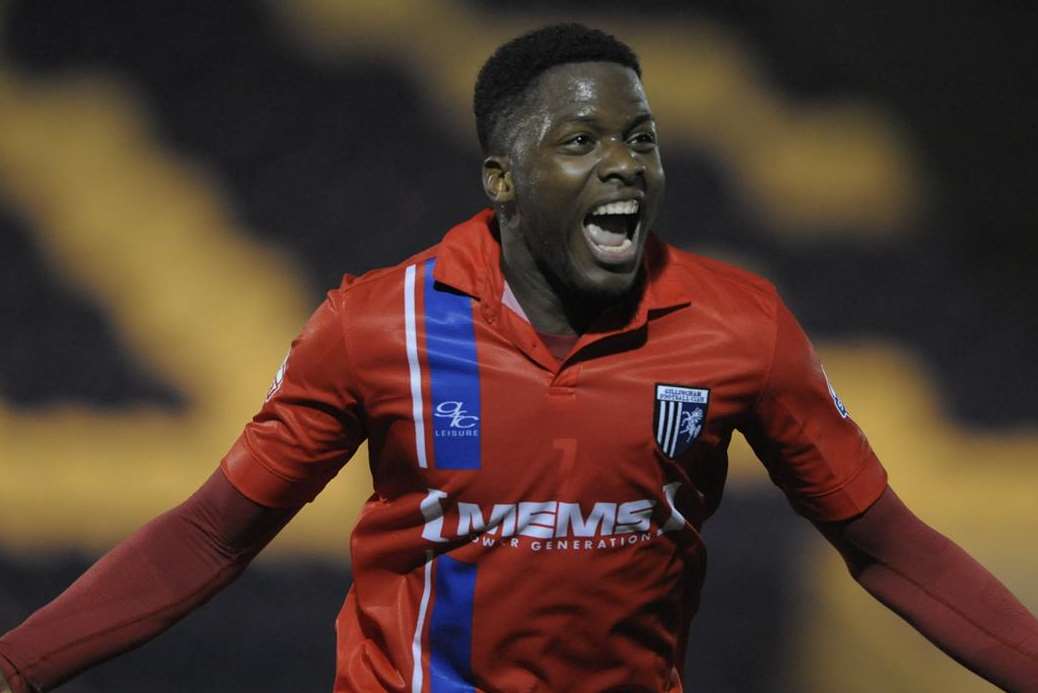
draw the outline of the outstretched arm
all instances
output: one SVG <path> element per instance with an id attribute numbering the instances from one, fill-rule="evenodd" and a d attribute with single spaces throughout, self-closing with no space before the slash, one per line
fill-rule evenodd
<path id="1" fill-rule="evenodd" d="M 241 494 L 219 469 L 186 502 L 156 518 L 115 547 L 51 603 L 37 611 L 20 626 L 0 638 L 0 693 L 5 693 L 3 675 L 13 693 L 51 689 L 82 670 L 150 640 L 209 599 L 238 576 L 257 553 L 275 536 L 299 509 L 273 509 L 258 505 Z"/>
<path id="2" fill-rule="evenodd" d="M 874 504 L 862 514 L 844 522 L 815 524 L 841 553 L 853 577 L 873 596 L 892 609 L 943 651 L 985 679 L 1009 691 L 1027 693 L 1038 692 L 1038 621 L 1000 582 L 956 544 L 918 519 L 888 487 Z"/>

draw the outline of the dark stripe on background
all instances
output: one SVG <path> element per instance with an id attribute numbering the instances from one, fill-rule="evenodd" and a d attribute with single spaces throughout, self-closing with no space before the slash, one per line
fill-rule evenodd
<path id="1" fill-rule="evenodd" d="M 932 213 L 912 240 L 849 242 L 854 230 L 830 229 L 831 242 L 792 243 L 775 237 L 746 206 L 734 173 L 702 152 L 664 147 L 670 191 L 661 226 L 664 237 L 683 245 L 729 253 L 766 272 L 781 287 L 814 339 L 888 337 L 920 352 L 939 375 L 945 407 L 969 425 L 1003 426 L 1038 420 L 1038 400 L 1029 391 L 1038 378 L 1038 316 L 1029 299 L 1038 293 L 1035 196 L 1028 194 L 1038 157 L 1021 156 L 1038 115 L 1034 90 L 1023 87 L 1027 23 L 1013 19 L 1024 12 L 991 8 L 966 21 L 956 12 L 933 14 L 924 2 L 912 2 L 878 13 L 870 3 L 820 3 L 803 0 L 788 4 L 707 2 L 694 7 L 753 37 L 768 77 L 777 76 L 796 97 L 860 96 L 903 118 L 922 149 L 923 165 L 936 174 Z M 262 4 L 237 0 L 195 6 L 164 0 L 144 4 L 118 0 L 103 5 L 29 2 L 10 2 L 4 45 L 17 68 L 37 75 L 101 67 L 131 80 L 150 105 L 167 141 L 215 170 L 250 231 L 292 249 L 305 263 L 316 298 L 342 274 L 391 263 L 436 241 L 447 228 L 486 204 L 479 185 L 479 154 L 464 124 L 448 133 L 421 90 L 396 63 L 373 56 L 338 64 L 312 62 L 284 35 Z M 658 2 L 639 9 L 639 19 L 691 17 L 687 3 Z M 966 45 L 952 40 L 963 31 L 971 32 Z M 821 22 L 839 31 L 816 31 Z M 524 17 L 538 5 L 522 4 Z"/>
<path id="2" fill-rule="evenodd" d="M 725 500 L 717 514 L 708 521 L 703 534 L 710 558 L 698 614 L 692 624 L 685 665 L 685 688 L 693 693 L 786 693 L 797 689 L 790 678 L 798 651 L 800 630 L 797 616 L 804 601 L 813 597 L 803 593 L 804 573 L 811 565 L 808 547 L 824 541 L 805 521 L 793 513 L 781 491 L 773 487 L 741 488 L 732 484 L 725 492 Z"/>
<path id="3" fill-rule="evenodd" d="M 123 345 L 104 311 L 53 273 L 33 239 L 32 232 L 17 215 L 0 201 L 0 366 L 0 399 L 24 407 L 40 407 L 59 402 L 77 401 L 104 407 L 119 407 L 134 403 L 147 403 L 176 410 L 184 406 L 184 398 L 173 387 L 162 382 Z"/>
<path id="4" fill-rule="evenodd" d="M 316 304 L 327 289 L 338 285 L 344 272 L 358 273 L 376 266 L 393 264 L 434 242 L 451 226 L 487 205 L 479 181 L 480 157 L 475 146 L 465 149 L 454 133 L 447 132 L 423 93 L 400 68 L 374 54 L 342 65 L 309 60 L 263 3 L 246 0 L 196 4 L 159 0 L 143 4 L 127 0 L 112 0 L 99 7 L 17 1 L 5 7 L 4 53 L 21 69 L 41 77 L 81 70 L 108 70 L 131 82 L 155 118 L 160 139 L 211 170 L 249 231 L 287 247 L 304 262 Z"/>

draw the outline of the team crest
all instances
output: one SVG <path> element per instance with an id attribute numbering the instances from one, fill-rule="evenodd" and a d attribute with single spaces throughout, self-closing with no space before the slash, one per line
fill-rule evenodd
<path id="1" fill-rule="evenodd" d="M 654 416 L 653 425 L 656 442 L 661 452 L 667 457 L 673 459 L 683 454 L 697 439 L 704 427 L 709 399 L 709 389 L 694 388 L 656 383 L 655 390 Z"/>

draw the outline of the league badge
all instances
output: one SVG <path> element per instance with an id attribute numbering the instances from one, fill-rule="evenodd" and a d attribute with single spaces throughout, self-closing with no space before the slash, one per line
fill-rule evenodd
<path id="1" fill-rule="evenodd" d="M 849 412 L 836 392 L 823 366 L 821 369 L 826 382 L 829 393 L 838 412 L 842 418 L 846 418 L 849 416 Z"/>
<path id="2" fill-rule="evenodd" d="M 265 401 L 269 401 L 278 391 L 282 385 L 287 367 L 288 360 L 291 350 L 286 354 L 277 371 L 265 397 Z"/>
<path id="3" fill-rule="evenodd" d="M 693 444 L 700 434 L 705 423 L 709 398 L 709 389 L 695 388 L 664 384 L 656 384 L 653 425 L 656 442 L 661 452 L 670 459 L 678 458 Z"/>

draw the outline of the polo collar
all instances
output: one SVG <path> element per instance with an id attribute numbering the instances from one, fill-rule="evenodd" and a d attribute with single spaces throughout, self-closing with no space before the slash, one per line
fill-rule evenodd
<path id="1" fill-rule="evenodd" d="M 484 313 L 492 319 L 500 312 L 504 281 L 500 265 L 501 250 L 492 209 L 484 209 L 467 221 L 453 227 L 444 237 L 435 252 L 437 259 L 434 270 L 434 280 L 475 298 L 481 302 Z M 688 285 L 680 271 L 676 272 L 669 248 L 652 233 L 647 238 L 643 259 L 646 269 L 646 282 L 631 327 L 644 323 L 656 311 L 664 311 L 692 303 Z"/>

